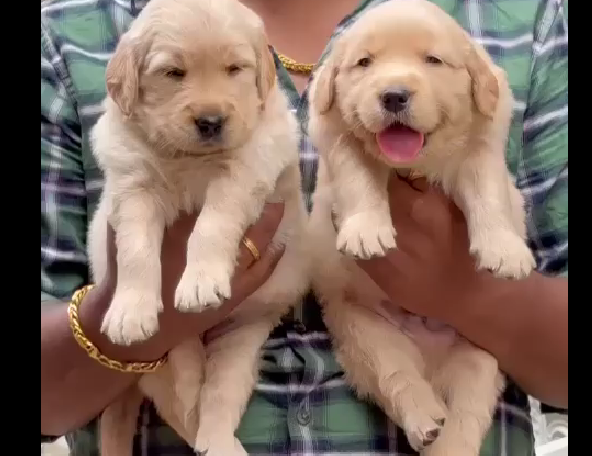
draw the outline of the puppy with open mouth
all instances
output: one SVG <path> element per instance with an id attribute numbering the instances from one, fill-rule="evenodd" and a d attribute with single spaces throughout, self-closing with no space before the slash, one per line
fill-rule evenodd
<path id="1" fill-rule="evenodd" d="M 286 249 L 268 281 L 231 314 L 231 326 L 204 345 L 198 337 L 170 351 L 168 364 L 140 378 L 139 391 L 151 398 L 160 414 L 192 447 L 211 456 L 228 456 L 246 454 L 234 434 L 255 384 L 259 351 L 275 325 L 308 288 L 308 268 L 303 239 L 306 215 L 300 188 L 297 123 L 276 80 L 275 66 L 260 17 L 236 0 L 151 0 L 121 40 L 106 70 L 108 94 L 104 113 L 93 129 L 93 152 L 105 175 L 105 186 L 89 232 L 89 253 L 95 282 L 100 282 L 106 271 L 106 234 L 108 221 L 116 233 L 118 278 L 116 290 L 101 329 L 114 343 L 128 344 L 150 338 L 158 329 L 158 314 L 162 312 L 160 250 L 164 229 L 182 212 L 201 211 L 187 244 L 187 265 L 175 291 L 174 306 L 181 312 L 195 312 L 220 306 L 231 294 L 230 283 L 245 230 L 259 218 L 266 201 L 284 201 L 284 215 L 270 247 Z M 107 408 L 101 418 L 101 450 L 103 455 L 122 456 L 130 453 L 141 395 L 132 390 Z"/>
<path id="2" fill-rule="evenodd" d="M 349 380 L 360 395 L 372 397 L 405 432 L 412 447 L 426 456 L 477 456 L 504 381 L 494 357 L 471 344 L 449 328 L 439 328 L 403 311 L 380 315 L 352 302 L 377 303 L 376 308 L 389 299 L 353 260 L 382 256 L 396 247 L 396 230 L 391 221 L 386 183 L 393 170 L 411 172 L 437 184 L 455 201 L 466 217 L 471 251 L 479 268 L 485 268 L 502 277 L 517 279 L 527 276 L 536 264 L 527 244 L 523 200 L 506 167 L 505 151 L 512 114 L 513 97 L 505 74 L 451 17 L 431 2 L 420 0 L 400 0 L 382 3 L 364 14 L 341 36 L 315 74 L 311 89 L 310 134 L 321 156 L 310 229 L 321 266 L 313 273 L 313 286 L 324 306 L 324 319 L 334 339 L 336 352 Z"/>

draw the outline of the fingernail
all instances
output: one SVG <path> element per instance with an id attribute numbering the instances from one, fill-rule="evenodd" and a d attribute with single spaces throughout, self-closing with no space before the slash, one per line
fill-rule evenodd
<path id="1" fill-rule="evenodd" d="M 411 170 L 403 169 L 399 169 L 401 170 L 396 170 L 395 173 L 398 177 L 404 180 L 407 180 L 412 175 L 412 171 Z"/>
<path id="2" fill-rule="evenodd" d="M 414 177 L 412 175 L 408 181 L 411 187 L 418 191 L 423 192 L 427 191 L 429 187 L 429 185 L 426 179 L 422 177 L 413 178 Z"/>

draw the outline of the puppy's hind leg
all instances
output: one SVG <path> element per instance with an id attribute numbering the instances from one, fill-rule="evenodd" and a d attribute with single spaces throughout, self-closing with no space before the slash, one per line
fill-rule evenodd
<path id="1" fill-rule="evenodd" d="M 175 394 L 177 401 L 176 405 L 177 415 L 180 421 L 184 426 L 188 434 L 192 437 L 196 436 L 198 423 L 199 401 L 202 383 L 203 383 L 205 366 L 205 350 L 201 340 L 198 336 L 187 340 L 173 349 L 169 354 L 169 361 L 172 373 Z"/>
<path id="2" fill-rule="evenodd" d="M 171 350 L 167 363 L 155 372 L 142 376 L 139 382 L 139 387 L 144 394 L 151 399 L 158 413 L 167 424 L 176 431 L 178 435 L 186 441 L 188 445 L 192 446 L 197 432 L 199 400 L 203 376 L 205 357 L 202 341 L 197 337 L 186 341 Z"/>
<path id="3" fill-rule="evenodd" d="M 348 303 L 344 301 L 324 305 L 325 315 L 324 319 L 334 338 L 337 357 L 342 365 L 349 381 L 361 396 L 371 396 L 394 422 L 403 428 L 412 447 L 417 451 L 432 443 L 438 436 L 446 417 L 445 411 L 429 384 L 422 376 L 423 366 L 423 359 L 416 345 L 394 325 L 358 305 Z"/>
<path id="4" fill-rule="evenodd" d="M 448 407 L 448 417 L 439 437 L 433 444 L 422 452 L 422 456 L 479 456 L 482 441 L 491 424 L 495 407 L 504 383 L 502 374 L 499 372 L 497 360 L 488 353 L 461 340 L 452 350 L 449 356 L 433 376 L 432 383 L 434 389 L 440 392 Z"/>
<path id="5" fill-rule="evenodd" d="M 206 345 L 207 360 L 205 381 L 202 388 L 199 417 L 199 426 L 195 443 L 195 452 L 209 456 L 247 456 L 246 452 L 234 434 L 240 423 L 242 416 L 257 380 L 260 349 L 269 335 L 273 325 L 270 319 L 245 325 L 223 335 Z"/>
<path id="6" fill-rule="evenodd" d="M 99 424 L 100 430 L 100 452 L 101 456 L 132 456 L 133 450 L 133 441 L 137 426 L 137 422 L 141 405 L 143 400 L 143 396 L 135 384 L 131 387 L 105 409 L 100 418 Z"/>

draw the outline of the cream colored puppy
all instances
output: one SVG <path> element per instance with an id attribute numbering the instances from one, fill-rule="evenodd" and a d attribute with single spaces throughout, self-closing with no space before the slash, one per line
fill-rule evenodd
<path id="1" fill-rule="evenodd" d="M 337 354 L 350 380 L 360 394 L 370 396 L 405 430 L 411 446 L 429 456 L 477 456 L 503 383 L 496 360 L 447 328 L 401 312 L 396 315 L 379 309 L 387 297 L 356 265 L 353 259 L 385 255 L 388 249 L 396 248 L 396 231 L 391 222 L 386 184 L 392 169 L 411 171 L 441 185 L 465 213 L 472 252 L 480 268 L 486 268 L 503 277 L 518 278 L 526 276 L 536 264 L 526 244 L 523 200 L 505 166 L 505 150 L 514 102 L 505 74 L 451 17 L 428 0 L 400 0 L 384 3 L 367 12 L 338 40 L 327 59 L 315 75 L 311 95 L 310 132 L 322 158 L 310 227 L 322 266 L 313 275 L 314 287 L 324 303 L 325 320 L 334 337 Z M 376 313 L 354 303 L 354 299 L 376 307 Z"/>
<path id="2" fill-rule="evenodd" d="M 158 330 L 158 313 L 162 311 L 160 253 L 164 229 L 175 220 L 180 211 L 201 211 L 188 242 L 187 264 L 173 299 L 178 310 L 196 312 L 209 307 L 217 307 L 231 295 L 230 283 L 244 231 L 260 217 L 265 201 L 284 200 L 284 216 L 272 243 L 275 249 L 288 243 L 285 252 L 268 282 L 232 313 L 229 330 L 206 345 L 204 367 L 201 343 L 197 338 L 171 351 L 167 367 L 142 378 L 139 389 L 151 397 L 163 417 L 198 450 L 208 450 L 208 456 L 246 454 L 233 436 L 256 380 L 258 353 L 274 325 L 308 287 L 307 261 L 302 240 L 306 212 L 301 198 L 298 159 L 297 123 L 276 81 L 275 68 L 260 17 L 235 0 L 151 0 L 121 40 L 106 70 L 108 94 L 104 113 L 93 130 L 94 154 L 105 175 L 105 187 L 89 233 L 89 252 L 95 281 L 100 281 L 106 270 L 106 229 L 108 221 L 116 231 L 117 257 L 117 287 L 101 329 L 114 343 L 127 344 L 148 338 Z M 130 450 L 139 398 L 132 392 L 105 411 L 102 422 L 103 454 L 126 455 Z"/>

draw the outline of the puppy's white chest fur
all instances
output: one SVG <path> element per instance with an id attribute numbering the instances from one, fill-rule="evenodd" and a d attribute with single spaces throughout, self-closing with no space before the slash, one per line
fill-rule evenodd
<path id="1" fill-rule="evenodd" d="M 171 224 L 182 210 L 190 213 L 200 209 L 204 203 L 209 183 L 223 174 L 232 166 L 231 159 L 222 154 L 212 157 L 193 157 L 165 159 L 160 159 L 156 165 L 145 160 L 140 167 L 142 171 L 128 178 L 118 175 L 118 180 L 115 184 L 118 188 L 113 192 L 129 191 L 145 185 L 151 186 L 159 196 L 162 207 L 165 211 L 167 224 Z"/>

